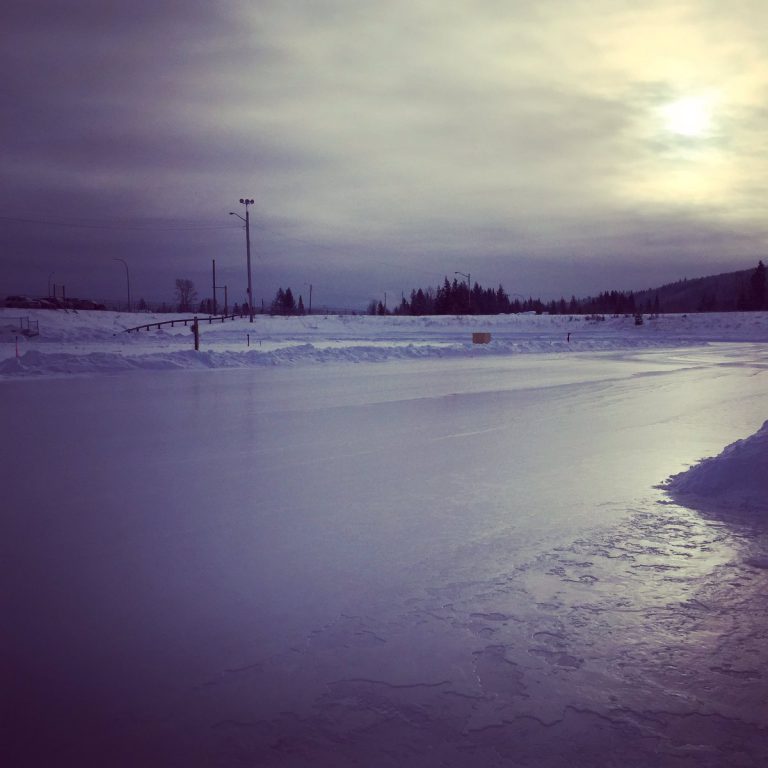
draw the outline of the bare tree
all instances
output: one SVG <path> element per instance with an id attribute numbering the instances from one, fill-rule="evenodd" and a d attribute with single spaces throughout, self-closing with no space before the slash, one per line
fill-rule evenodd
<path id="1" fill-rule="evenodd" d="M 175 289 L 179 312 L 188 312 L 192 310 L 192 305 L 197 297 L 197 294 L 193 280 L 177 278 L 175 281 Z"/>

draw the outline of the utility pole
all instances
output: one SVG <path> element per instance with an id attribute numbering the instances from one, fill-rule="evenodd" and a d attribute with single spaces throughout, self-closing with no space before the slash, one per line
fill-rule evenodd
<path id="1" fill-rule="evenodd" d="M 212 291 L 213 301 L 212 305 L 213 315 L 217 315 L 216 284 L 216 262 L 214 258 L 212 261 Z"/>
<path id="2" fill-rule="evenodd" d="M 217 315 L 218 304 L 217 301 L 217 289 L 223 289 L 224 293 L 224 303 L 223 314 L 228 315 L 228 297 L 227 292 L 228 288 L 227 285 L 221 286 L 216 285 L 216 262 L 214 258 L 212 261 L 213 295 L 213 303 L 212 305 L 213 315 Z"/>
<path id="3" fill-rule="evenodd" d="M 251 261 L 250 248 L 249 216 L 248 205 L 254 203 L 254 199 L 240 199 L 240 203 L 245 205 L 246 211 L 246 239 L 247 259 L 248 281 L 248 287 L 247 287 L 249 303 L 249 322 L 253 324 L 254 320 L 253 295 L 252 286 Z"/>
<path id="4" fill-rule="evenodd" d="M 246 213 L 245 218 L 234 212 L 230 212 L 230 215 L 235 215 L 245 222 L 246 236 L 247 271 L 248 283 L 247 291 L 248 297 L 250 323 L 253 323 L 254 319 L 251 267 L 250 244 L 249 221 L 249 215 L 248 206 L 254 204 L 254 199 L 240 198 L 238 201 L 246 207 Z"/>

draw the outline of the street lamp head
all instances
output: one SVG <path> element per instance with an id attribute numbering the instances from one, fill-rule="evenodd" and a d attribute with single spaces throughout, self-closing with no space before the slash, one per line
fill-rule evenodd
<path id="1" fill-rule="evenodd" d="M 245 203 L 245 200 L 242 198 L 240 198 L 239 201 L 241 204 Z"/>

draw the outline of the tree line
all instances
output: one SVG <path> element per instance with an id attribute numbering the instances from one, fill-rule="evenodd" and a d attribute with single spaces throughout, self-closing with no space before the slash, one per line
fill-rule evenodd
<path id="1" fill-rule="evenodd" d="M 445 278 L 440 286 L 413 289 L 408 297 L 403 294 L 399 303 L 390 309 L 383 301 L 372 300 L 366 311 L 374 315 L 490 315 L 532 312 L 539 314 L 635 315 L 643 313 L 657 315 L 661 312 L 693 311 L 768 310 L 768 285 L 766 281 L 766 268 L 760 260 L 757 267 L 741 285 L 738 295 L 731 301 L 716 301 L 714 295 L 702 294 L 695 306 L 687 307 L 671 296 L 664 297 L 665 289 L 674 289 L 677 284 L 660 288 L 655 291 L 641 291 L 637 297 L 632 291 L 607 291 L 580 300 L 573 296 L 567 301 L 564 297 L 544 303 L 540 298 L 510 297 L 501 284 L 496 288 L 485 288 L 475 281 L 470 291 L 468 282 Z M 275 315 L 302 315 L 306 312 L 302 295 L 297 300 L 291 288 L 279 287 L 269 307 L 269 313 Z M 176 307 L 179 312 L 192 311 L 197 307 L 197 293 L 191 280 L 178 278 L 176 282 Z M 198 303 L 201 314 L 213 312 L 212 300 L 206 299 Z M 231 311 L 247 313 L 249 308 L 245 302 L 242 306 L 234 305 Z"/>
<path id="2" fill-rule="evenodd" d="M 578 301 L 574 295 L 568 302 L 565 297 L 545 303 L 539 298 L 510 297 L 501 284 L 495 289 L 485 288 L 476 281 L 470 290 L 466 282 L 455 279 L 451 281 L 445 276 L 443 283 L 436 288 L 432 287 L 413 289 L 409 298 L 402 296 L 400 303 L 390 311 L 381 301 L 370 303 L 368 309 L 369 314 L 428 315 L 456 315 L 471 314 L 484 315 L 511 314 L 528 312 L 556 314 L 634 313 L 636 309 L 632 293 L 613 291 Z"/>

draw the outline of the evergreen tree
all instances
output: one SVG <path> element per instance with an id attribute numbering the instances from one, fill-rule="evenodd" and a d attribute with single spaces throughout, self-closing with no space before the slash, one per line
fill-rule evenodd
<path id="1" fill-rule="evenodd" d="M 284 314 L 294 314 L 296 310 L 296 303 L 292 292 L 289 286 L 284 293 L 284 302 L 283 306 Z"/>
<path id="2" fill-rule="evenodd" d="M 475 282 L 469 295 L 469 301 L 470 305 L 466 310 L 474 314 L 492 314 L 492 306 L 493 300 L 489 303 L 487 292 L 482 289 L 478 282 Z"/>
<path id="3" fill-rule="evenodd" d="M 423 290 L 420 288 L 411 294 L 411 313 L 415 315 L 422 315 L 429 314 L 429 309 L 426 295 L 425 295 Z"/>
<path id="4" fill-rule="evenodd" d="M 301 304 L 298 308 L 293 294 L 291 288 L 284 289 L 280 286 L 271 304 L 270 309 L 270 314 L 289 315 L 299 312 L 303 314 L 303 302 L 300 297 Z"/>
<path id="5" fill-rule="evenodd" d="M 497 313 L 510 313 L 510 301 L 509 297 L 504 290 L 502 285 L 499 284 L 496 294 L 496 309 Z"/>
<path id="6" fill-rule="evenodd" d="M 452 301 L 452 287 L 446 275 L 443 285 L 437 289 L 435 301 L 435 313 L 441 315 L 450 314 Z"/>
<path id="7" fill-rule="evenodd" d="M 270 310 L 271 314 L 283 314 L 284 307 L 285 301 L 285 293 L 281 286 L 279 287 L 274 299 L 273 299 Z"/>

